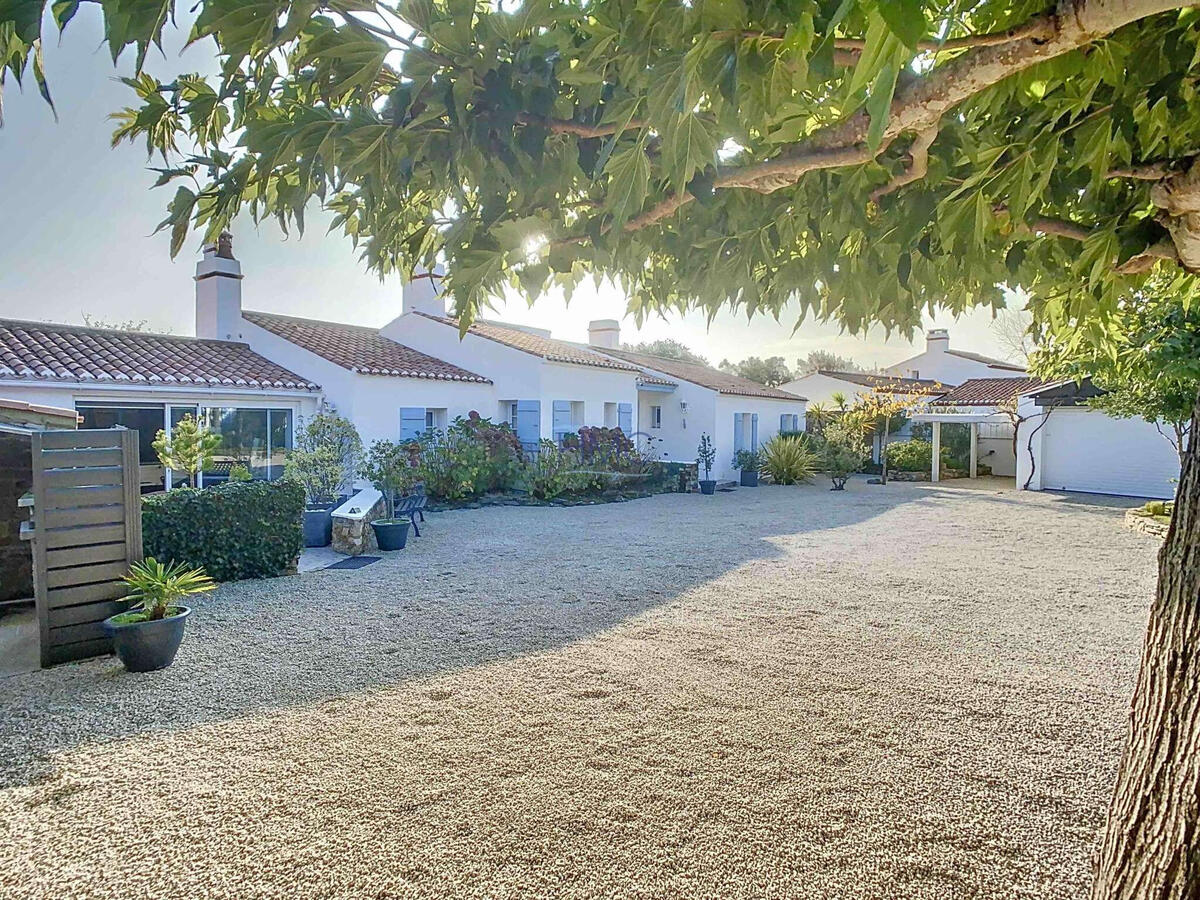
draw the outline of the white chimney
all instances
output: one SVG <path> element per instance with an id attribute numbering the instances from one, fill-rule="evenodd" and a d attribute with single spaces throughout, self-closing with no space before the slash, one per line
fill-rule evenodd
<path id="1" fill-rule="evenodd" d="M 216 244 L 208 244 L 203 249 L 203 258 L 196 266 L 195 282 L 196 308 L 196 337 L 244 342 L 243 329 L 241 291 L 242 274 L 240 264 L 232 255 L 232 235 L 226 231 L 221 233 Z"/>
<path id="2" fill-rule="evenodd" d="M 620 326 L 619 321 L 611 319 L 603 319 L 590 321 L 588 326 L 589 344 L 596 347 L 616 349 L 620 347 Z"/>
<path id="3" fill-rule="evenodd" d="M 402 289 L 402 313 L 407 314 L 414 312 L 420 312 L 441 317 L 446 316 L 446 306 L 442 283 L 445 272 L 443 266 L 436 266 L 432 272 L 418 271 L 414 276 Z"/>
<path id="4" fill-rule="evenodd" d="M 927 332 L 926 339 L 926 352 L 943 353 L 949 349 L 949 333 L 947 329 L 931 329 Z"/>

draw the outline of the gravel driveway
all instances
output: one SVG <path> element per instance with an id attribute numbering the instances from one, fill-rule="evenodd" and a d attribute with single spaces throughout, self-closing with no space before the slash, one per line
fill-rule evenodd
<path id="1" fill-rule="evenodd" d="M 493 508 L 431 515 L 424 536 L 370 568 L 229 585 L 199 602 L 177 664 L 166 672 L 130 676 L 108 659 L 0 680 L 0 896 L 25 898 L 772 897 L 807 898 L 1081 898 L 1091 850 L 1115 772 L 1153 577 L 1156 541 L 1124 529 L 1115 501 L 930 485 L 853 483 L 843 495 L 815 485 L 572 508 Z"/>

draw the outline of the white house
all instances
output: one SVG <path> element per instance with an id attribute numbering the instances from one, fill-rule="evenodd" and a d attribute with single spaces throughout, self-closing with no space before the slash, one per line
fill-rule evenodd
<path id="1" fill-rule="evenodd" d="M 855 399 L 878 390 L 892 393 L 918 395 L 942 393 L 946 386 L 932 379 L 906 378 L 872 373 L 846 372 L 834 370 L 818 370 L 780 386 L 781 390 L 807 397 L 810 407 L 819 404 L 830 407 L 836 406 L 835 396 L 842 395 L 850 405 Z"/>
<path id="2" fill-rule="evenodd" d="M 243 273 L 228 234 L 206 249 L 195 273 L 196 338 L 22 322 L 0 322 L 0 393 L 18 401 L 79 410 L 85 427 L 128 426 L 141 432 L 145 486 L 170 486 L 172 475 L 161 470 L 150 444 L 159 429 L 170 431 L 184 414 L 196 415 L 223 436 L 219 466 L 245 461 L 259 477 L 278 478 L 297 423 L 327 401 L 354 423 L 365 441 L 409 438 L 475 411 L 486 417 L 511 423 L 527 450 L 585 426 L 604 426 L 661 437 L 660 454 L 674 460 L 694 460 L 700 433 L 710 432 L 718 451 L 717 477 L 732 477 L 731 459 L 735 448 L 756 447 L 782 427 L 803 427 L 804 399 L 704 367 L 689 367 L 682 378 L 669 374 L 678 362 L 648 358 L 648 366 L 619 350 L 619 323 L 607 319 L 590 323 L 588 345 L 559 340 L 544 330 L 489 321 L 475 322 L 464 335 L 447 313 L 434 278 L 416 279 L 405 288 L 400 315 L 380 329 L 248 310 L 243 307 Z M 223 477 L 225 471 L 213 469 L 207 480 Z"/>
<path id="3" fill-rule="evenodd" d="M 150 444 L 159 430 L 169 430 L 187 414 L 204 421 L 223 438 L 216 468 L 208 477 L 223 478 L 232 462 L 244 462 L 258 477 L 275 478 L 283 473 L 284 452 L 290 448 L 297 419 L 315 412 L 322 392 L 318 382 L 254 351 L 236 335 L 217 339 L 215 326 L 207 339 L 0 319 L 0 395 L 20 402 L 72 409 L 81 415 L 81 428 L 127 427 L 139 430 L 143 487 L 171 486 L 172 474 L 163 470 Z M 197 315 L 207 315 L 240 279 L 229 273 L 237 262 L 210 247 L 196 271 Z"/>
<path id="4" fill-rule="evenodd" d="M 920 354 L 883 368 L 881 374 L 906 378 L 936 381 L 948 387 L 956 386 L 971 378 L 986 378 L 1011 377 L 1025 373 L 1025 366 L 966 351 L 951 349 L 949 333 L 947 329 L 930 329 L 926 335 L 926 350 Z"/>
<path id="5" fill-rule="evenodd" d="M 1140 418 L 1117 419 L 1086 405 L 1086 400 L 1099 392 L 1087 380 L 1081 385 L 1069 382 L 1046 385 L 1023 394 L 1017 408 L 1022 421 L 1019 427 L 1016 484 L 1031 490 L 1060 490 L 1167 499 L 1174 496 L 1180 474 L 1180 460 L 1176 448 L 1157 426 Z"/>
<path id="6" fill-rule="evenodd" d="M 646 375 L 656 376 L 659 382 L 639 384 L 638 407 L 639 434 L 661 442 L 661 451 L 666 458 L 679 461 L 695 460 L 701 435 L 708 432 L 713 442 L 716 455 L 715 478 L 722 480 L 737 477 L 732 457 L 740 449 L 756 449 L 781 431 L 796 431 L 804 429 L 806 398 L 706 366 L 619 349 L 619 334 L 611 321 L 605 321 L 600 336 L 593 331 L 593 349 L 636 366 Z M 607 343 L 602 346 L 595 346 L 597 335 Z"/>

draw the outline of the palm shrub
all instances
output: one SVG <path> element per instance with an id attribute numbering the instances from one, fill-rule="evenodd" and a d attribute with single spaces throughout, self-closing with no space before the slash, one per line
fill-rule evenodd
<path id="1" fill-rule="evenodd" d="M 302 421 L 296 435 L 295 446 L 287 455 L 285 466 L 285 477 L 295 481 L 303 487 L 307 501 L 310 505 L 330 504 L 353 485 L 362 454 L 362 442 L 353 424 L 330 409 L 324 409 L 306 421 Z"/>
<path id="2" fill-rule="evenodd" d="M 203 567 L 191 568 L 181 562 L 161 563 L 153 557 L 148 557 L 143 561 L 132 564 L 129 574 L 122 579 L 129 588 L 126 600 L 131 602 L 133 608 L 113 618 L 113 622 L 123 624 L 162 619 L 175 614 L 178 610 L 177 602 L 184 597 L 214 590 L 217 584 L 205 573 Z"/>
<path id="3" fill-rule="evenodd" d="M 776 484 L 787 485 L 810 481 L 817 468 L 817 457 L 804 438 L 776 436 L 763 445 L 761 451 L 761 474 Z"/>

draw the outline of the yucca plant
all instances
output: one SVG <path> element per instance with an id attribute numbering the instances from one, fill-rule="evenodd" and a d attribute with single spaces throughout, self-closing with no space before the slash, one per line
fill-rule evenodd
<path id="1" fill-rule="evenodd" d="M 786 437 L 776 436 L 763 445 L 760 452 L 761 458 L 761 474 L 769 478 L 776 484 L 787 485 L 810 481 L 817 468 L 817 458 L 805 439 L 798 437 Z"/>
<path id="2" fill-rule="evenodd" d="M 189 568 L 181 562 L 161 563 L 153 557 L 148 557 L 143 561 L 132 564 L 129 575 L 122 577 L 130 589 L 126 599 L 132 603 L 131 609 L 117 618 L 119 624 L 164 619 L 180 598 L 213 590 L 217 585 L 205 572 L 203 568 Z"/>

